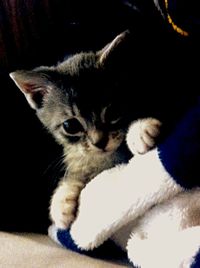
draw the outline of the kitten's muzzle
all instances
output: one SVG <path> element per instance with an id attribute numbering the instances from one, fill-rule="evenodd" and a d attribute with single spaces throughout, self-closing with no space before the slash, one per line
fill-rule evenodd
<path id="1" fill-rule="evenodd" d="M 103 138 L 97 142 L 96 143 L 92 143 L 93 145 L 100 149 L 104 150 L 105 149 L 108 142 L 108 137 L 105 137 Z"/>
<path id="2" fill-rule="evenodd" d="M 99 130 L 92 130 L 91 132 L 90 130 L 89 137 L 91 144 L 99 149 L 103 150 L 105 149 L 108 142 L 108 135 L 106 135 L 103 131 Z"/>

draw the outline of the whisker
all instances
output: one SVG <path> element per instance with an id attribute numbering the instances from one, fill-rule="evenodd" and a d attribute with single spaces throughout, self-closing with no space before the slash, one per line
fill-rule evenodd
<path id="1" fill-rule="evenodd" d="M 45 176 L 49 173 L 51 173 L 51 181 L 53 184 L 57 184 L 57 183 L 61 176 L 60 174 L 65 170 L 65 165 L 63 161 L 64 157 L 64 155 L 62 155 L 56 158 L 56 159 L 52 161 L 44 171 L 42 175 Z"/>

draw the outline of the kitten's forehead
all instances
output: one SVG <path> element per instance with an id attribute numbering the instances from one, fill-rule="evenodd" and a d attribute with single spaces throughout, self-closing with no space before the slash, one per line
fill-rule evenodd
<path id="1" fill-rule="evenodd" d="M 110 104 L 111 101 L 108 95 L 103 92 L 104 90 L 95 85 L 89 83 L 90 81 L 87 83 L 89 84 L 79 84 L 69 88 L 65 87 L 65 88 L 60 99 L 60 101 L 64 103 L 71 108 L 73 115 L 78 116 L 85 116 L 94 117 L 98 115 L 102 118 L 104 118 L 107 109 Z"/>
<path id="2" fill-rule="evenodd" d="M 64 87 L 68 90 L 72 90 L 70 93 L 74 92 L 90 96 L 90 98 L 98 95 L 99 93 L 104 91 L 105 87 L 108 87 L 108 84 L 110 84 L 110 78 L 107 74 L 107 71 L 103 68 L 99 67 L 97 63 L 97 59 L 96 54 L 91 52 L 92 53 L 80 53 L 73 56 L 57 66 L 56 68 L 61 77 L 62 82 L 64 83 Z M 108 90 L 107 93 L 108 95 Z"/>
<path id="3" fill-rule="evenodd" d="M 98 121 L 104 122 L 107 109 L 112 101 L 112 104 L 116 94 L 112 94 L 113 90 L 113 84 L 104 69 L 102 70 L 99 69 L 95 62 L 96 58 L 94 53 L 80 53 L 68 59 L 64 62 L 58 65 L 55 69 L 55 74 L 56 75 L 52 76 L 54 82 L 55 88 L 49 95 L 48 106 L 51 110 L 53 106 L 56 113 L 68 114 L 66 115 L 68 116 L 84 117 L 85 119 L 93 122 Z"/>
<path id="4" fill-rule="evenodd" d="M 54 90 L 50 95 L 47 101 L 45 106 L 50 110 L 54 109 L 54 111 L 56 111 L 61 114 L 61 113 L 66 115 L 68 117 L 76 117 L 80 118 L 82 117 L 92 122 L 101 121 L 103 122 L 105 119 L 105 114 L 107 110 L 110 105 L 108 101 L 105 100 L 105 98 L 101 99 L 101 100 L 94 94 L 87 96 L 87 94 L 78 94 L 76 90 L 71 88 L 69 89 L 71 90 L 66 89 L 62 90 Z"/>
<path id="5" fill-rule="evenodd" d="M 107 105 L 105 106 L 99 105 L 99 107 L 89 107 L 81 106 L 81 107 L 75 103 L 74 103 L 71 108 L 71 109 L 73 116 L 80 118 L 82 117 L 94 124 L 99 123 L 97 122 L 105 123 L 105 117 L 106 111 L 108 106 Z"/>

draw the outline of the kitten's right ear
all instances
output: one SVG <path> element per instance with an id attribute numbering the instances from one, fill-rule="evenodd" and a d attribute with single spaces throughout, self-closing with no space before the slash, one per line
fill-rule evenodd
<path id="1" fill-rule="evenodd" d="M 9 74 L 12 79 L 25 96 L 28 102 L 32 108 L 37 110 L 37 109 L 41 108 L 44 96 L 49 91 L 51 86 L 50 81 L 49 81 L 47 76 L 43 74 L 36 71 L 29 71 L 19 70 L 21 71 L 16 71 Z"/>

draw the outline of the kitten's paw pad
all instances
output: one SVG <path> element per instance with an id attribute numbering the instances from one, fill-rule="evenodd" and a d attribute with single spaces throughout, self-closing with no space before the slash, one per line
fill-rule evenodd
<path id="1" fill-rule="evenodd" d="M 156 138 L 159 135 L 160 131 L 161 123 L 159 120 L 152 118 L 145 118 L 147 119 L 142 119 L 135 122 L 131 125 L 127 134 L 127 143 L 129 147 L 133 154 L 143 154 L 150 150 L 150 149 L 154 147 Z"/>

